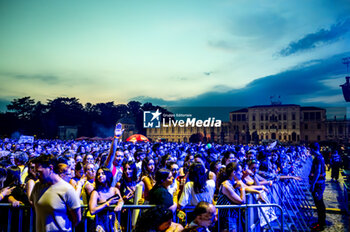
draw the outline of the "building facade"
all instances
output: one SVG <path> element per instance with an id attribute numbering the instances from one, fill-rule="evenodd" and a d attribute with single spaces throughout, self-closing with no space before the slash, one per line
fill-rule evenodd
<path id="1" fill-rule="evenodd" d="M 341 143 L 350 143 L 350 121 L 346 119 L 346 117 L 342 118 L 344 119 L 340 119 L 334 118 L 334 120 L 328 120 L 326 123 L 326 127 L 327 135 L 326 137 L 327 141 L 331 141 Z"/>
<path id="2" fill-rule="evenodd" d="M 235 143 L 245 143 L 252 142 L 256 143 L 260 141 L 278 140 L 282 142 L 296 143 L 303 142 L 323 141 L 326 137 L 326 128 L 325 124 L 326 118 L 326 110 L 321 108 L 313 107 L 302 107 L 298 105 L 290 104 L 274 104 L 270 105 L 264 105 L 254 106 L 234 111 L 230 113 L 231 133 L 234 136 L 229 139 Z"/>

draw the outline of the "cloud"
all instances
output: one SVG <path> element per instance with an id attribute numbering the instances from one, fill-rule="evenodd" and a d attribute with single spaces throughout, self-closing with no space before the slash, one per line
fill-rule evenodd
<path id="1" fill-rule="evenodd" d="M 234 52 L 238 50 L 238 49 L 234 44 L 233 42 L 223 41 L 225 40 L 222 40 L 218 41 L 208 41 L 208 45 L 209 47 L 225 51 Z"/>
<path id="2" fill-rule="evenodd" d="M 1 72 L 0 75 L 7 76 L 19 80 L 31 80 L 29 81 L 37 80 L 41 82 L 44 82 L 51 85 L 56 84 L 60 82 L 60 78 L 58 76 L 47 74 L 24 74 L 5 72 Z"/>
<path id="3" fill-rule="evenodd" d="M 280 73 L 260 78 L 253 81 L 243 88 L 239 89 L 233 89 L 226 86 L 222 86 L 214 91 L 204 93 L 195 97 L 180 99 L 173 101 L 167 101 L 163 99 L 145 97 L 133 98 L 145 103 L 146 101 L 165 106 L 248 106 L 264 104 L 270 104 L 270 96 L 275 95 L 281 96 L 282 103 L 287 104 L 298 104 L 303 105 L 312 103 L 315 106 L 334 106 L 334 104 L 344 105 L 345 101 L 340 97 L 341 91 L 340 87 L 336 88 L 330 87 L 327 83 L 338 81 L 338 86 L 346 80 L 338 77 L 344 75 L 346 70 L 341 62 L 341 58 L 350 55 L 350 53 L 344 53 L 322 60 L 315 60 L 303 63 L 290 69 Z M 328 101 L 323 100 L 328 98 Z"/>
<path id="4" fill-rule="evenodd" d="M 350 31 L 350 18 L 348 18 L 331 26 L 328 30 L 323 28 L 316 32 L 305 35 L 304 37 L 297 41 L 292 42 L 285 48 L 278 53 L 283 56 L 288 56 L 300 52 L 308 50 L 327 44 L 334 42 L 340 39 L 347 33 Z"/>

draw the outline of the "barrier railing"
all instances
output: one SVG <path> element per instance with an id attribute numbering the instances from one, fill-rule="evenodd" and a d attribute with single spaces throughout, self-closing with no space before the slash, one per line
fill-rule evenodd
<path id="1" fill-rule="evenodd" d="M 0 204 L 0 209 L 8 211 L 7 225 L 3 225 L 2 231 L 20 231 L 18 232 L 27 231 L 35 231 L 34 212 L 31 207 L 27 206 L 20 205 L 19 207 L 13 207 L 9 204 L 5 203 Z M 269 207 L 277 208 L 280 212 L 281 215 L 283 215 L 283 211 L 282 207 L 276 204 L 247 204 L 243 205 L 216 205 L 218 212 L 222 209 L 239 209 L 241 213 L 242 211 L 246 212 L 241 216 L 245 218 L 246 222 L 244 225 L 240 224 L 239 228 L 243 229 L 243 225 L 245 227 L 244 231 L 257 231 L 251 226 L 255 222 L 251 222 L 251 213 L 254 212 L 250 209 L 255 209 L 259 210 L 260 208 Z M 148 209 L 155 206 L 149 205 L 124 205 L 123 210 L 125 209 L 128 215 L 127 219 L 128 218 L 125 230 L 130 232 L 132 229 L 131 220 L 131 216 L 133 211 L 139 209 L 141 215 L 143 210 Z M 87 226 L 87 222 L 88 218 L 83 215 L 83 219 L 80 225 L 83 225 L 83 228 L 78 229 L 76 228 L 72 230 L 76 232 L 84 231 L 84 232 L 88 231 Z M 22 227 L 23 223 L 23 211 L 28 209 L 30 213 L 28 218 L 31 223 L 25 227 Z M 19 211 L 18 218 L 13 218 L 11 212 L 15 210 L 19 210 Z M 185 210 L 187 212 L 192 211 L 195 207 L 186 207 Z M 282 217 L 281 224 L 279 231 L 283 231 L 283 226 L 284 222 Z M 117 217 L 119 222 L 120 222 L 121 213 L 117 213 Z M 113 205 L 107 208 L 113 212 Z M 87 206 L 82 206 L 83 211 L 87 210 Z M 269 224 L 269 222 L 265 214 L 265 219 Z M 216 225 L 219 225 L 219 217 Z M 216 230 L 220 231 L 219 226 Z M 272 228 L 270 224 L 268 227 Z M 273 229 L 269 231 L 274 231 Z M 238 221 L 241 222 L 241 220 Z"/>

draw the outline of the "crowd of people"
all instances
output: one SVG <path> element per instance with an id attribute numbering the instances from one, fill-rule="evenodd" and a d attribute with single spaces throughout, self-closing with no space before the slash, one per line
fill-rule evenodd
<path id="1" fill-rule="evenodd" d="M 236 210 L 231 209 L 216 211 L 215 205 L 240 205 L 246 203 L 246 193 L 253 193 L 259 201 L 264 202 L 264 195 L 268 194 L 268 186 L 280 179 L 301 179 L 295 173 L 295 169 L 310 157 L 310 148 L 302 146 L 259 145 L 199 144 L 165 142 L 129 143 L 120 140 L 122 133 L 121 127 L 117 124 L 112 142 L 100 141 L 79 141 L 37 140 L 33 143 L 19 143 L 15 140 L 5 139 L 0 141 L 0 203 L 9 203 L 14 207 L 24 204 L 34 206 L 36 217 L 36 231 L 70 231 L 75 225 L 77 230 L 84 225 L 80 223 L 82 216 L 81 205 L 87 205 L 88 209 L 84 215 L 87 221 L 87 231 L 127 231 L 126 220 L 130 215 L 122 209 L 124 205 L 141 204 L 158 206 L 142 213 L 134 227 L 134 231 L 210 231 L 219 217 L 220 231 L 236 231 L 240 222 Z M 174 215 L 182 219 L 187 217 L 187 224 L 173 222 Z M 187 206 L 194 206 L 196 210 L 186 215 L 182 210 Z M 112 206 L 113 210 L 106 210 Z M 120 214 L 119 221 L 116 214 Z"/>

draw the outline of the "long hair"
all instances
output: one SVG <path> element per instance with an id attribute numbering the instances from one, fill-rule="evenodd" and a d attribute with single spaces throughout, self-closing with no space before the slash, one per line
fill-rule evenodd
<path id="1" fill-rule="evenodd" d="M 95 189 L 98 191 L 106 188 L 110 188 L 113 180 L 113 175 L 111 171 L 107 168 L 105 167 L 101 167 L 97 170 L 95 180 Z M 97 177 L 99 170 L 102 170 L 106 176 L 106 181 L 105 183 L 101 183 L 98 179 Z"/>
<path id="2" fill-rule="evenodd" d="M 12 166 L 8 168 L 7 169 L 7 177 L 4 183 L 4 186 L 15 186 L 20 185 L 20 168 L 16 166 Z"/>
<path id="3" fill-rule="evenodd" d="M 156 169 L 156 164 L 153 158 L 152 158 L 148 156 L 144 158 L 142 162 L 142 168 L 141 177 L 143 176 L 147 176 L 152 179 L 154 180 L 155 178 L 155 174 L 157 170 Z M 152 159 L 154 162 L 154 166 L 155 168 L 153 173 L 150 173 L 148 170 L 148 164 Z"/>
<path id="4" fill-rule="evenodd" d="M 201 193 L 205 191 L 206 187 L 207 176 L 206 175 L 204 166 L 200 163 L 196 163 L 196 162 L 192 164 L 189 169 L 189 180 L 194 182 L 194 192 L 197 193 Z"/>
<path id="5" fill-rule="evenodd" d="M 132 180 L 130 181 L 136 181 L 138 180 L 137 173 L 137 168 L 135 162 L 131 161 L 127 161 L 123 163 L 123 170 L 122 179 L 125 181 L 127 181 L 127 178 L 125 174 L 126 170 L 126 165 L 129 165 L 130 167 L 133 171 Z"/>
<path id="6" fill-rule="evenodd" d="M 224 181 L 228 180 L 230 176 L 233 171 L 237 171 L 238 170 L 240 165 L 239 164 L 238 162 L 230 162 L 226 167 L 222 168 L 221 169 L 218 175 L 218 178 L 217 183 L 219 187 Z"/>

